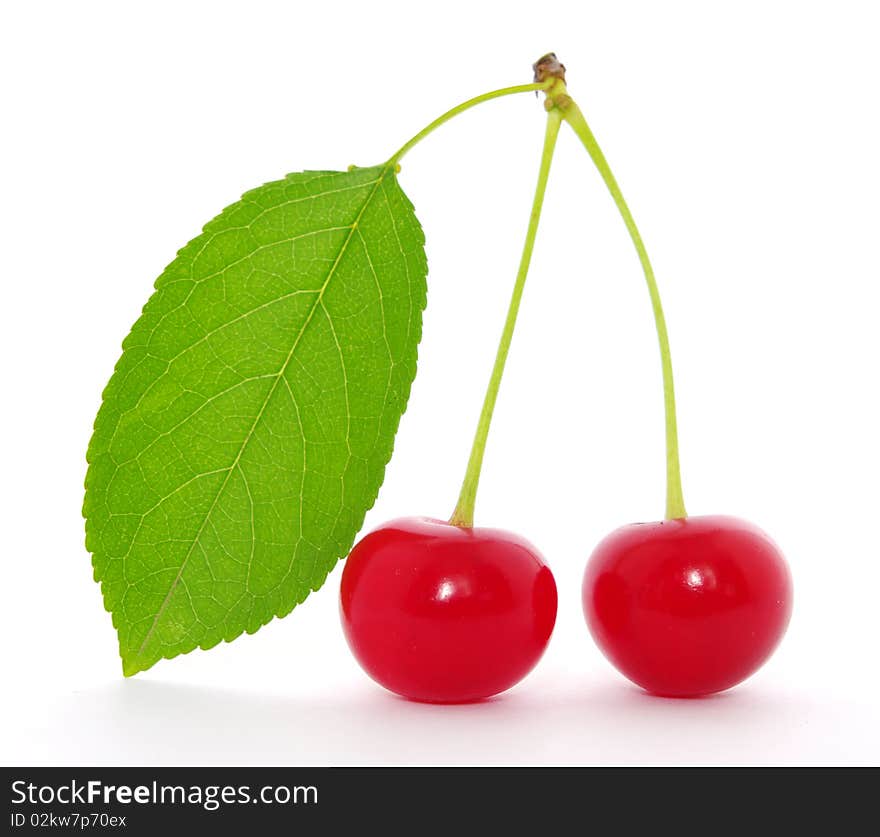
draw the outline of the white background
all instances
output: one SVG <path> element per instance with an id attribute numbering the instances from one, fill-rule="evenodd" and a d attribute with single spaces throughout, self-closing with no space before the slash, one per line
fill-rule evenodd
<path id="1" fill-rule="evenodd" d="M 878 636 L 880 468 L 880 354 L 878 20 L 873 2 L 446 3 L 22 3 L 5 5 L 0 24 L 2 213 L 3 513 L 1 757 L 4 763 L 577 764 L 880 763 Z M 113 632 L 91 575 L 80 513 L 85 450 L 100 393 L 157 274 L 202 224 L 247 189 L 292 170 L 378 163 L 443 109 L 487 89 L 530 81 L 530 62 L 551 48 L 568 66 L 569 85 L 606 150 L 651 251 L 667 310 L 678 385 L 685 493 L 690 512 L 743 515 L 768 530 L 788 554 L 796 583 L 796 611 L 786 641 L 769 664 L 742 687 L 708 700 L 672 701 L 648 697 L 627 684 L 600 656 L 582 622 L 579 588 L 586 557 L 599 538 L 619 524 L 662 516 L 664 463 L 660 371 L 649 305 L 637 260 L 612 204 L 573 134 L 561 135 L 529 284 L 490 440 L 477 511 L 478 523 L 516 529 L 540 547 L 556 575 L 561 600 L 556 632 L 541 666 L 512 692 L 477 706 L 429 707 L 396 699 L 365 678 L 345 646 L 336 615 L 340 568 L 305 605 L 250 637 L 165 663 L 124 682 Z M 419 372 L 382 493 L 366 527 L 403 514 L 449 515 L 456 496 L 524 234 L 543 128 L 542 105 L 528 94 L 488 104 L 439 130 L 406 158 L 401 179 L 428 234 L 429 294 Z"/>

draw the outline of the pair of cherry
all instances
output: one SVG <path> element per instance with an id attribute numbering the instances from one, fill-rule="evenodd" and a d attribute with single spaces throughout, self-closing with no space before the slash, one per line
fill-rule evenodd
<path id="1" fill-rule="evenodd" d="M 345 633 L 353 653 L 367 673 L 390 690 L 413 700 L 442 703 L 478 701 L 508 689 L 528 674 L 542 656 L 555 625 L 558 593 L 552 573 L 539 553 L 527 540 L 506 531 L 462 527 L 435 520 L 409 518 L 388 522 L 358 542 L 347 561 L 341 583 L 341 613 Z M 626 676 L 651 693 L 673 697 L 694 697 L 727 689 L 749 676 L 769 657 L 785 631 L 791 613 L 791 581 L 786 562 L 772 540 L 753 525 L 731 517 L 707 516 L 625 526 L 601 541 L 587 564 L 582 591 L 584 612 L 592 635 L 609 660 Z"/>
<path id="2" fill-rule="evenodd" d="M 565 68 L 551 52 L 533 64 L 535 85 L 489 93 L 446 113 L 434 125 L 487 98 L 525 90 L 543 90 L 548 119 L 537 185 L 516 283 L 458 504 L 450 522 L 411 518 L 392 521 L 361 539 L 347 560 L 341 583 L 341 611 L 344 630 L 352 651 L 367 673 L 390 690 L 413 700 L 443 703 L 468 702 L 486 698 L 512 687 L 536 665 L 548 644 L 556 620 L 557 592 L 553 575 L 537 550 L 523 538 L 508 532 L 473 527 L 473 510 L 485 443 L 528 268 L 559 126 L 566 122 L 586 148 L 617 207 L 638 254 L 647 283 L 659 341 L 663 377 L 667 452 L 667 508 L 664 522 L 628 525 L 607 536 L 591 554 L 583 580 L 582 597 L 587 624 L 601 650 L 623 674 L 648 691 L 662 696 L 695 697 L 731 688 L 754 672 L 771 655 L 789 623 L 792 597 L 791 577 L 783 555 L 767 535 L 747 522 L 724 516 L 688 517 L 682 496 L 673 377 L 667 330 L 653 269 L 639 231 L 601 148 L 565 84 Z"/>

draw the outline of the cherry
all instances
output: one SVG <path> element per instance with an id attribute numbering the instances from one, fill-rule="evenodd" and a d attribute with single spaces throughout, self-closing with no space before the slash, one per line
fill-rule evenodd
<path id="1" fill-rule="evenodd" d="M 391 691 L 414 700 L 439 703 L 471 702 L 489 697 L 512 687 L 534 667 L 546 648 L 555 623 L 558 596 L 552 574 L 535 548 L 520 536 L 494 529 L 474 528 L 474 506 L 488 434 L 526 280 L 554 150 L 562 118 L 558 110 L 550 110 L 536 187 L 519 267 L 456 508 L 448 523 L 424 518 L 408 518 L 389 522 L 360 540 L 347 559 L 341 583 L 341 614 L 344 631 L 353 653 L 366 672 Z M 478 98 L 448 112 L 424 131 L 474 103 Z M 395 163 L 423 132 L 391 158 Z"/>
<path id="2" fill-rule="evenodd" d="M 536 664 L 546 648 L 556 620 L 557 592 L 553 575 L 534 546 L 513 533 L 493 529 L 461 527 L 436 520 L 407 517 L 387 523 L 363 538 L 347 558 L 341 584 L 341 615 L 345 636 L 354 655 L 365 671 L 385 688 L 416 701 L 439 703 L 471 702 L 498 694 L 520 681 Z"/>
<path id="3" fill-rule="evenodd" d="M 563 111 L 564 118 L 584 145 L 619 212 L 639 258 L 649 294 L 660 350 L 666 433 L 666 521 L 629 526 L 617 530 L 600 543 L 589 560 L 583 583 L 583 602 L 588 624 L 602 651 L 626 676 L 649 691 L 668 696 L 699 696 L 729 688 L 749 676 L 768 658 L 786 630 L 792 606 L 791 578 L 783 556 L 770 538 L 751 524 L 725 516 L 688 519 L 682 492 L 673 373 L 667 327 L 653 268 L 639 230 L 608 163 L 586 119 L 565 88 L 564 68 L 548 55 L 553 81 L 546 91 L 549 102 Z"/>
<path id="4" fill-rule="evenodd" d="M 599 544 L 588 561 L 583 583 L 583 606 L 589 629 L 603 653 L 625 676 L 649 692 L 670 697 L 695 697 L 729 689 L 756 671 L 773 652 L 787 628 L 792 608 L 792 582 L 786 561 L 775 543 L 755 526 L 732 517 L 705 516 L 626 526 L 614 531 Z"/>

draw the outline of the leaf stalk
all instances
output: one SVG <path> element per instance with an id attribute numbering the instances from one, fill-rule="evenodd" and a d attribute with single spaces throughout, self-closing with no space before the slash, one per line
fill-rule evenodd
<path id="1" fill-rule="evenodd" d="M 434 120 L 410 139 L 393 154 L 385 164 L 390 167 L 398 165 L 400 161 L 411 149 L 439 127 L 456 116 L 478 105 L 490 100 L 519 93 L 546 91 L 550 82 L 541 82 L 507 87 L 488 92 L 468 100 L 452 108 Z"/>

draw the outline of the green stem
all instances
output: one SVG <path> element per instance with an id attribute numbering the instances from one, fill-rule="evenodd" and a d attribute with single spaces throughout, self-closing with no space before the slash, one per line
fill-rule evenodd
<path id="1" fill-rule="evenodd" d="M 548 89 L 548 82 L 513 86 L 491 91 L 466 101 L 449 110 L 433 121 L 408 141 L 396 152 L 389 159 L 385 165 L 392 166 L 397 165 L 406 153 L 437 128 L 454 117 L 475 106 L 487 101 L 509 95 L 527 92 L 535 92 Z"/>
<path id="2" fill-rule="evenodd" d="M 660 348 L 664 394 L 666 432 L 667 488 L 666 519 L 679 519 L 687 516 L 682 493 L 673 374 L 667 328 L 653 269 L 639 231 L 609 165 L 580 109 L 567 93 L 564 83 L 558 80 L 548 92 L 548 100 L 561 110 L 563 116 L 581 140 L 607 187 L 625 224 L 640 261 L 648 287 Z"/>
<path id="3" fill-rule="evenodd" d="M 537 183 L 533 200 L 527 232 L 511 299 L 480 416 L 458 502 L 450 519 L 450 524 L 469 528 L 473 526 L 475 501 L 488 434 L 506 361 L 509 351 L 534 246 L 550 169 L 562 116 L 558 109 L 554 108 L 549 111 Z"/>

